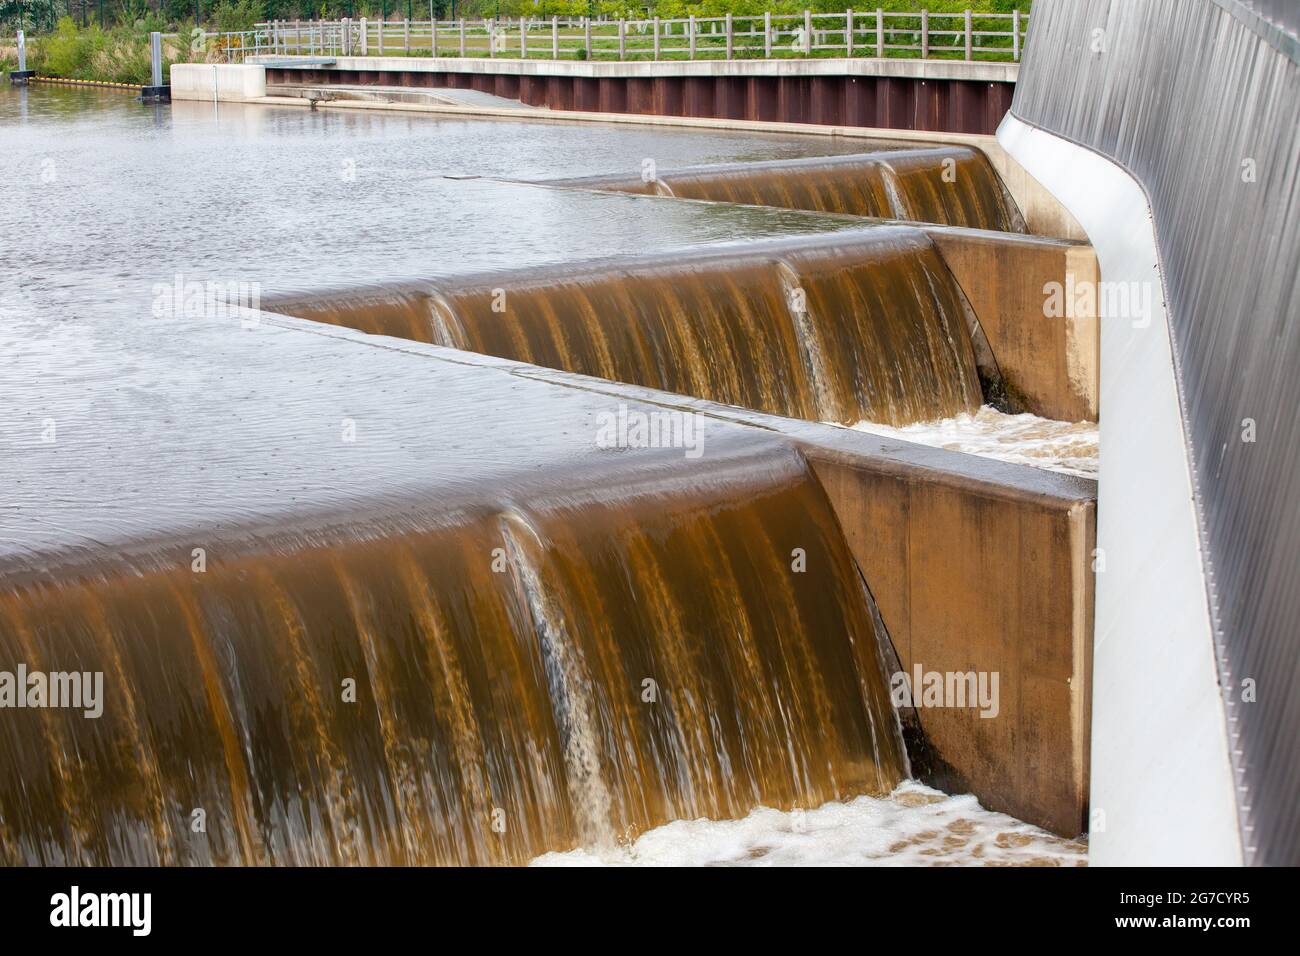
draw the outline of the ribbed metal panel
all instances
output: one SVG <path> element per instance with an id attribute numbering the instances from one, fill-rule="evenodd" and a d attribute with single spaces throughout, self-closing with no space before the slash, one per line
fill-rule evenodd
<path id="1" fill-rule="evenodd" d="M 1300 863 L 1300 555 L 1300 208 L 1300 67 L 1294 30 L 1300 17 L 1295 0 L 1041 0 L 1036 5 L 1012 112 L 1021 119 L 1095 150 L 1124 166 L 1143 184 L 1152 205 L 1174 343 L 1174 354 L 1208 576 L 1207 586 L 1225 695 L 1247 859 L 1256 863 Z M 1256 442 L 1242 440 L 1247 418 L 1255 423 Z M 1254 702 L 1244 699 L 1243 680 L 1255 682 Z M 1160 707 L 1160 687 L 1151 687 L 1151 707 Z M 1253 162 L 1255 181 L 1243 175 Z"/>

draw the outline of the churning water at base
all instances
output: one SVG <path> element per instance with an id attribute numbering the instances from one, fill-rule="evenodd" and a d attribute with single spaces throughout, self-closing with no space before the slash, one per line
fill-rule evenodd
<path id="1" fill-rule="evenodd" d="M 899 425 L 975 411 L 981 402 L 980 375 L 971 338 L 975 320 L 963 293 L 926 234 L 912 228 L 881 226 L 805 238 L 688 249 L 656 255 L 279 300 L 268 307 L 295 316 L 663 390 L 790 417 L 850 424 L 867 418 Z"/>
<path id="2" fill-rule="evenodd" d="M 855 429 L 927 445 L 1094 479 L 1098 477 L 1099 455 L 1099 428 L 1096 422 L 1066 422 L 1043 418 L 1030 414 L 1007 414 L 985 405 L 973 414 L 964 413 L 951 418 L 899 427 L 864 421 L 853 425 Z"/>
<path id="3" fill-rule="evenodd" d="M 548 854 L 531 861 L 533 866 L 1063 866 L 1086 866 L 1087 847 L 1081 842 L 1065 840 L 1010 817 L 983 809 L 973 796 L 950 796 L 909 780 L 885 797 L 864 796 L 844 803 L 829 803 L 815 809 L 784 811 L 760 807 L 742 819 L 676 821 L 642 835 L 634 843 L 602 852 L 583 850 Z"/>

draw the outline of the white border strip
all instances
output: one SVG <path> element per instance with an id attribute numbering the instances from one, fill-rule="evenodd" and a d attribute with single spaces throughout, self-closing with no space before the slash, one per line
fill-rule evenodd
<path id="1" fill-rule="evenodd" d="M 1100 295 L 1100 471 L 1098 497 L 1098 563 L 1092 692 L 1090 864 L 1096 865 L 1241 865 L 1242 855 L 1225 713 L 1220 693 L 1186 443 L 1181 414 L 1153 220 L 1144 190 L 1125 170 L 1096 153 L 1007 115 L 996 134 L 1005 148 L 1077 218 L 1095 246 L 1103 283 L 1136 283 L 1131 289 L 1151 290 L 1147 319 L 1108 313 L 1111 302 Z"/>

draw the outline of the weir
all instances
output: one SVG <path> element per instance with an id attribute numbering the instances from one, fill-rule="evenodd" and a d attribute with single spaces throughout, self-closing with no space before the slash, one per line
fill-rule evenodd
<path id="1" fill-rule="evenodd" d="M 759 805 L 790 809 L 888 792 L 910 774 L 1069 837 L 1086 827 L 1093 483 L 825 426 L 869 420 L 898 425 L 972 412 L 1003 389 L 998 356 L 983 328 L 983 312 L 1014 365 L 1041 347 L 1015 338 L 1039 281 L 1086 248 L 1030 236 L 984 156 L 961 146 L 665 174 L 643 193 L 925 223 L 791 222 L 792 237 L 679 248 L 673 251 L 265 298 L 279 314 L 200 316 L 179 335 L 148 344 L 152 361 L 188 368 L 47 448 L 20 442 L 6 462 L 15 505 L 0 542 L 0 655 L 41 673 L 103 674 L 102 714 L 92 720 L 65 707 L 12 710 L 0 730 L 0 852 L 9 863 L 519 864 L 551 850 L 612 847 L 673 819 L 739 819 Z M 914 670 L 999 674 L 998 721 L 963 712 L 899 713 L 890 705 L 890 676 Z M 71 383 L 93 366 L 82 338 L 42 358 L 47 374 L 0 387 L 60 419 L 82 414 Z M 603 423 L 624 414 L 690 416 L 689 447 L 602 440 Z M 141 436 L 153 453 L 105 470 L 103 454 Z M 1011 573 L 998 561 L 1008 540 L 1036 556 Z M 1050 394 L 1059 383 L 1047 372 L 1017 394 Z M 1016 281 L 1017 250 L 1041 262 Z M 34 340 L 21 323 L 0 335 Z"/>
<path id="2" fill-rule="evenodd" d="M 926 222 L 990 230 L 1026 232 L 1025 221 L 983 152 L 963 145 L 927 148 L 897 149 L 863 154 L 713 165 L 659 172 L 649 179 L 609 176 L 549 181 L 551 185 L 602 189 L 698 200 L 730 202 L 886 219 Z"/>
<path id="3" fill-rule="evenodd" d="M 973 333 L 987 352 L 969 304 L 928 237 L 917 229 L 882 226 L 823 235 L 503 273 L 267 302 L 271 310 L 315 320 L 659 389 L 791 417 L 848 424 L 864 420 L 903 424 L 974 411 L 983 401 Z M 986 360 L 987 378 L 997 374 Z"/>

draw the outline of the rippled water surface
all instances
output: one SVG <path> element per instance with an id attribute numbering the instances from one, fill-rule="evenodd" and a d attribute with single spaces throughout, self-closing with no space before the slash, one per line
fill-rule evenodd
<path id="1" fill-rule="evenodd" d="M 542 179 L 622 171 L 636 173 L 648 159 L 659 169 L 729 160 L 768 159 L 863 149 L 861 142 L 752 134 L 593 125 L 448 119 L 412 114 L 187 103 L 145 107 L 126 93 L 36 86 L 14 90 L 6 84 L 0 91 L 0 120 L 7 166 L 0 180 L 0 236 L 8 263 L 0 295 L 36 297 L 45 309 L 75 306 L 148 315 L 152 285 L 181 273 L 193 281 L 258 282 L 266 295 L 411 277 L 642 251 L 696 242 L 827 228 L 827 219 L 778 211 L 671 203 L 497 182 L 489 178 Z"/>

